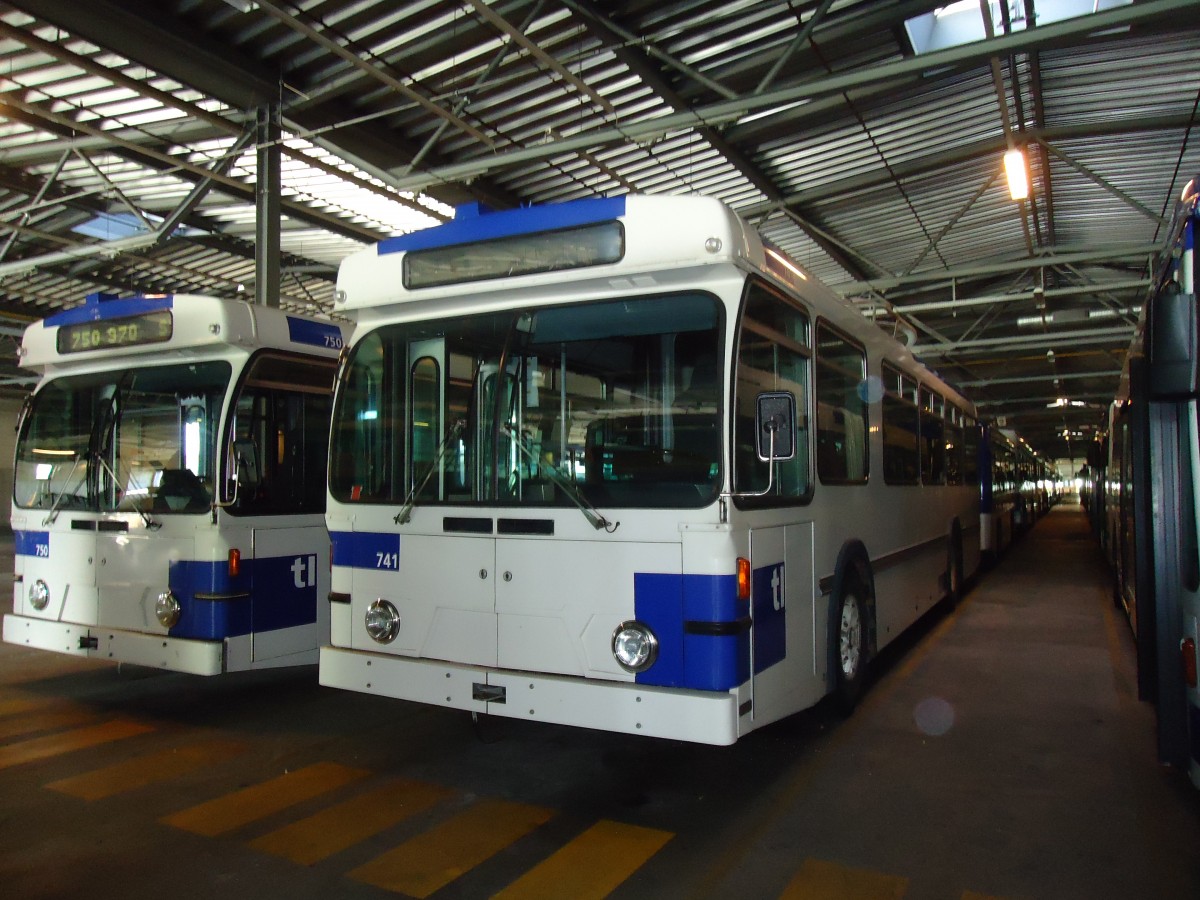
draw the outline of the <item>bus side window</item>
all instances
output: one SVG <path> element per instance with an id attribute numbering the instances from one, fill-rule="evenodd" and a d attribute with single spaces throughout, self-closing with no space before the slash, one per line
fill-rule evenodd
<path id="1" fill-rule="evenodd" d="M 942 399 L 923 386 L 920 391 L 921 445 L 922 482 L 926 484 L 944 484 L 946 476 L 946 446 L 944 422 L 938 408 Z"/>
<path id="2" fill-rule="evenodd" d="M 867 432 L 866 425 L 867 411 L 861 388 L 866 376 L 866 357 L 863 348 L 820 322 L 817 328 L 817 352 L 816 385 L 818 441 L 818 473 L 824 483 L 864 483 L 868 477 Z"/>
<path id="3" fill-rule="evenodd" d="M 885 362 L 882 367 L 884 394 L 882 400 L 883 426 L 883 458 L 885 483 L 895 485 L 919 483 L 919 417 L 915 397 L 915 383 Z"/>
<path id="4" fill-rule="evenodd" d="M 334 363 L 266 354 L 256 359 L 237 398 L 235 427 L 228 466 L 239 481 L 235 511 L 243 514 L 282 515 L 324 512 L 324 489 Z M 252 458 L 254 465 L 252 469 L 246 465 Z"/>
<path id="5" fill-rule="evenodd" d="M 771 482 L 771 465 L 761 458 L 756 420 L 758 396 L 763 393 L 785 392 L 791 394 L 795 401 L 794 452 L 790 459 L 775 461 L 771 497 L 804 499 L 810 492 L 810 435 L 808 427 L 810 350 L 809 345 L 809 320 L 800 308 L 755 281 L 749 285 L 743 311 L 737 352 L 735 392 L 732 413 L 734 417 L 734 491 L 743 494 L 761 494 Z"/>

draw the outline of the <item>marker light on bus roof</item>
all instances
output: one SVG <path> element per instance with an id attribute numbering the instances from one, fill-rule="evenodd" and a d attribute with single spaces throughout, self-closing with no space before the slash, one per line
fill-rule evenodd
<path id="1" fill-rule="evenodd" d="M 651 667 L 657 659 L 658 649 L 658 640 L 649 627 L 640 621 L 631 620 L 621 623 L 614 632 L 611 645 L 614 658 L 623 669 L 632 673 L 642 672 Z"/>
<path id="2" fill-rule="evenodd" d="M 786 256 L 770 247 L 763 248 L 767 256 L 777 264 L 802 280 L 807 281 L 808 277 L 806 273 L 799 268 Z"/>

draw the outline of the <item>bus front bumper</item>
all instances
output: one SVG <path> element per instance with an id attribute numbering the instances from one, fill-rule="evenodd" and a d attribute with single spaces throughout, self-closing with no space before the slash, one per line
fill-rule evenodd
<path id="1" fill-rule="evenodd" d="M 3 640 L 8 643 L 85 658 L 101 659 L 197 675 L 215 675 L 225 671 L 225 650 L 223 642 L 189 640 L 159 635 L 47 620 L 9 614 L 4 616 Z"/>
<path id="2" fill-rule="evenodd" d="M 679 690 L 619 682 L 492 669 L 352 650 L 325 645 L 320 651 L 319 682 L 324 686 L 505 717 L 716 745 L 732 745 L 739 735 L 738 694 Z"/>

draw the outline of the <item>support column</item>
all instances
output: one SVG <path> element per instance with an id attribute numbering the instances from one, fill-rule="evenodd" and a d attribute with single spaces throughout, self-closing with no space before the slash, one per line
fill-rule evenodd
<path id="1" fill-rule="evenodd" d="M 281 245 L 280 241 L 281 179 L 280 107 L 278 103 L 271 103 L 257 108 L 256 119 L 257 172 L 256 196 L 255 299 L 256 304 L 277 308 L 280 304 L 280 263 Z"/>

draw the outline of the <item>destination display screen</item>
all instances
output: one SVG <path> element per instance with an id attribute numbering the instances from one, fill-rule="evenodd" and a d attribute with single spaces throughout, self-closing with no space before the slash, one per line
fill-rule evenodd
<path id="1" fill-rule="evenodd" d="M 172 335 L 173 322 L 171 310 L 162 309 L 148 312 L 134 316 L 63 325 L 59 327 L 57 338 L 57 351 L 62 354 L 127 347 L 168 341 Z"/>
<path id="2" fill-rule="evenodd" d="M 403 277 L 405 288 L 413 289 L 564 270 L 617 262 L 624 255 L 624 235 L 621 223 L 613 221 L 588 226 L 541 233 L 513 235 L 473 244 L 412 250 L 405 256 Z"/>

